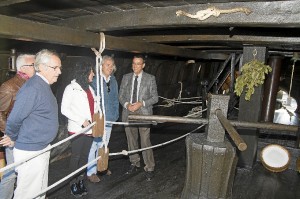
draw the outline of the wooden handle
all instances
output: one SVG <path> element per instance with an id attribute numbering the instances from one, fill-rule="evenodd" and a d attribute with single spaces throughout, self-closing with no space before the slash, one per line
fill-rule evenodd
<path id="1" fill-rule="evenodd" d="M 218 108 L 215 112 L 219 120 L 230 136 L 233 141 L 236 145 L 240 151 L 243 151 L 247 149 L 247 145 L 235 129 L 230 123 L 227 119 L 223 114 L 221 110 L 219 109 Z"/>

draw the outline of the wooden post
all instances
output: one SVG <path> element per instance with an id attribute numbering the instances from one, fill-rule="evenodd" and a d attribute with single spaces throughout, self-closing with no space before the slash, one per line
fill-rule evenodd
<path id="1" fill-rule="evenodd" d="M 267 77 L 265 82 L 264 91 L 264 95 L 262 109 L 262 121 L 267 122 L 273 122 L 275 107 L 276 103 L 276 99 L 278 91 L 280 78 L 280 74 L 283 57 L 281 56 L 270 56 L 268 64 L 272 69 L 272 71 Z"/>
<path id="2" fill-rule="evenodd" d="M 256 122 L 260 121 L 262 101 L 262 97 L 263 91 L 262 86 L 257 86 L 259 87 L 255 87 L 255 92 L 251 97 L 250 101 L 245 100 L 245 92 L 241 95 L 239 105 L 239 109 L 238 120 L 241 121 L 252 122 Z M 256 160 L 257 153 L 258 137 L 258 129 L 251 129 L 239 128 L 238 132 L 246 143 L 248 147 L 246 151 L 238 152 L 239 161 L 238 159 L 238 167 L 246 168 L 251 169 L 253 165 Z M 256 59 L 265 63 L 266 59 L 266 47 L 244 47 L 243 52 L 243 64 L 244 64 L 254 59 Z"/>

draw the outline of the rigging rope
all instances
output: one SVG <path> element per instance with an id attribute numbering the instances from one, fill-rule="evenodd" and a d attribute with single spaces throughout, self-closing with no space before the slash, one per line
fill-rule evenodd
<path id="1" fill-rule="evenodd" d="M 204 20 L 210 17 L 211 16 L 219 17 L 220 14 L 226 14 L 238 12 L 242 12 L 248 15 L 252 12 L 250 9 L 242 7 L 239 7 L 230 9 L 226 9 L 222 10 L 215 7 L 210 7 L 204 10 L 201 10 L 199 11 L 195 14 L 194 15 L 181 10 L 176 11 L 176 15 L 178 16 L 183 15 L 188 17 L 193 18 L 200 20 Z"/>
<path id="2" fill-rule="evenodd" d="M 170 99 L 166 98 L 161 96 L 158 97 L 167 100 L 165 101 L 170 101 L 178 103 L 187 104 L 202 104 L 202 102 L 200 101 L 193 101 L 185 102 L 175 99 L 176 98 Z M 183 98 L 180 100 L 187 99 L 191 99 L 196 98 L 198 97 L 192 97 L 190 98 Z"/>
<path id="3" fill-rule="evenodd" d="M 179 93 L 178 100 L 181 100 L 181 96 L 183 88 L 183 84 L 180 80 L 178 83 L 180 84 L 181 88 Z"/>
<path id="4" fill-rule="evenodd" d="M 6 166 L 7 167 L 0 168 L 0 173 L 7 170 L 17 166 L 26 162 L 48 151 L 70 140 L 77 136 L 82 134 L 89 130 L 91 127 L 95 125 L 95 122 L 93 122 L 93 123 L 86 127 L 82 129 L 78 132 L 48 147 L 38 153 L 31 156 L 18 162 L 15 162 Z M 106 123 L 108 123 L 120 125 L 131 125 L 129 126 L 136 125 L 147 125 L 151 124 L 155 125 L 158 123 L 154 122 L 116 122 L 106 121 Z"/>
<path id="5" fill-rule="evenodd" d="M 98 52 L 95 48 L 91 48 L 94 53 L 95 53 L 96 57 L 96 73 L 97 99 L 97 105 L 100 115 L 100 117 L 104 116 L 104 124 L 106 124 L 106 117 L 104 100 L 103 79 L 104 77 L 102 73 L 102 57 L 101 53 L 104 51 L 105 47 L 105 36 L 103 32 L 100 32 L 100 37 L 99 50 Z M 107 152 L 108 142 L 104 138 L 103 142 L 105 147 L 105 152 Z M 106 133 L 105 126 L 104 127 L 104 132 L 103 137 L 106 137 Z M 101 107 L 100 104 L 100 91 L 98 90 L 101 90 Z M 101 77 L 100 86 L 99 84 L 99 80 Z M 100 72 L 100 76 L 99 78 L 99 74 Z M 102 112 L 100 111 L 102 110 Z M 102 109 L 101 108 L 102 106 Z"/>
<path id="6" fill-rule="evenodd" d="M 197 117 L 201 117 L 203 112 L 207 111 L 207 108 L 202 110 L 202 107 L 200 106 L 199 106 L 192 108 L 192 110 L 185 116 L 183 117 L 191 117 L 195 118 Z"/>
<path id="7" fill-rule="evenodd" d="M 289 92 L 289 96 L 290 98 L 291 88 L 292 90 L 292 85 L 294 73 L 294 69 L 296 61 L 295 59 L 294 62 L 292 66 L 292 71 L 290 85 Z"/>
<path id="8" fill-rule="evenodd" d="M 129 155 L 129 154 L 138 152 L 150 149 L 159 147 L 176 141 L 183 138 L 196 131 L 202 128 L 206 124 L 202 124 L 202 125 L 193 130 L 186 134 L 172 140 L 170 140 L 166 142 L 149 147 L 140 149 L 138 150 L 134 150 L 130 151 L 122 150 L 122 152 L 114 153 L 110 153 L 109 156 L 124 155 Z M 36 198 L 39 196 L 43 194 L 60 184 L 78 173 L 89 166 L 92 165 L 102 157 L 100 156 L 98 156 L 98 157 L 91 161 L 81 167 L 63 178 L 55 183 L 44 189 L 39 193 L 32 198 Z"/>
<path id="9" fill-rule="evenodd" d="M 38 153 L 28 157 L 28 158 L 22 160 L 17 162 L 15 162 L 6 166 L 6 167 L 1 168 L 0 171 L 1 172 L 5 171 L 13 167 L 15 167 L 28 161 L 56 147 L 75 137 L 84 133 L 88 130 L 93 126 L 95 125 L 95 122 L 93 122 L 93 123 L 82 129 L 79 132 L 72 135 L 54 144 L 49 147 L 46 148 L 42 150 Z"/>
<path id="10" fill-rule="evenodd" d="M 110 156 L 121 155 L 119 154 L 128 155 L 134 153 L 140 152 L 146 150 L 155 148 L 166 145 L 167 144 L 171 143 L 183 138 L 196 131 L 203 127 L 206 124 L 202 124 L 202 125 L 193 130 L 188 133 L 186 133 L 186 134 L 172 140 L 170 140 L 166 142 L 159 144 L 149 147 L 143 148 L 136 150 L 129 151 L 123 150 L 121 151 L 123 152 L 114 153 L 110 153 Z"/>
<path id="11" fill-rule="evenodd" d="M 166 98 L 161 96 L 157 96 L 160 98 L 165 100 L 164 102 L 168 103 L 167 104 L 161 105 L 155 105 L 155 107 L 170 107 L 175 105 L 176 104 L 202 104 L 202 102 L 200 101 L 191 101 L 187 102 L 179 101 L 176 99 L 175 98 L 171 99 Z M 181 98 L 181 100 L 186 99 L 200 98 L 198 97 L 192 97 L 190 98 Z"/>
<path id="12" fill-rule="evenodd" d="M 164 99 L 166 101 L 162 101 L 167 103 L 168 104 L 160 105 L 155 105 L 155 107 L 171 107 L 175 105 L 175 103 L 178 104 L 200 104 L 203 102 L 196 101 L 184 102 L 181 100 L 188 99 L 200 98 L 201 97 L 197 97 L 183 98 L 181 97 L 183 88 L 183 84 L 180 80 L 178 83 L 180 84 L 180 89 L 179 94 L 176 100 L 175 98 L 171 99 L 170 99 L 160 96 L 157 97 Z"/>

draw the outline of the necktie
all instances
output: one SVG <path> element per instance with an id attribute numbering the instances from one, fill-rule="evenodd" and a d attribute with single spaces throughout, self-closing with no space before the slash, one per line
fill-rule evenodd
<path id="1" fill-rule="evenodd" d="M 108 81 L 107 83 L 106 81 L 107 91 L 109 94 L 110 92 L 110 81 Z"/>
<path id="2" fill-rule="evenodd" d="M 137 90 L 138 80 L 137 82 L 138 76 L 135 76 L 134 85 L 133 89 L 132 102 L 133 103 L 137 102 Z"/>

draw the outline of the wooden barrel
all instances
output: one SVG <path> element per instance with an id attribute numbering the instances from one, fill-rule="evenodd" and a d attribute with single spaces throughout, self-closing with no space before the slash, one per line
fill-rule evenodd
<path id="1" fill-rule="evenodd" d="M 185 185 L 180 199 L 209 199 L 213 198 L 216 199 L 221 198 L 223 199 L 232 197 L 232 189 L 235 171 L 237 162 L 237 158 L 235 148 L 226 140 L 223 142 L 208 142 L 206 139 L 206 135 L 202 134 L 192 134 L 186 138 L 187 162 L 187 169 L 186 174 Z"/>

